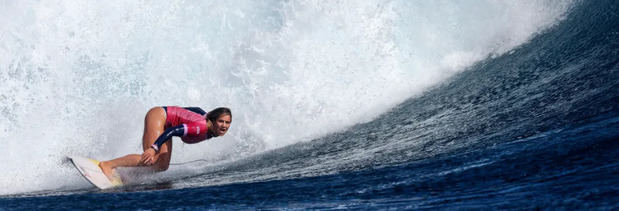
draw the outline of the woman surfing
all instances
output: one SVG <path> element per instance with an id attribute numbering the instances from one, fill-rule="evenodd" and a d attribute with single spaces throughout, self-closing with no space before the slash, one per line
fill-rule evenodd
<path id="1" fill-rule="evenodd" d="M 196 107 L 163 106 L 153 108 L 148 111 L 145 118 L 144 129 L 142 140 L 142 145 L 144 152 L 141 154 L 131 154 L 107 161 L 100 162 L 99 166 L 108 179 L 112 181 L 119 178 L 114 176 L 116 167 L 152 166 L 155 171 L 164 171 L 168 169 L 170 163 L 172 148 L 172 136 L 180 137 L 183 142 L 191 144 L 200 142 L 211 138 L 225 135 L 228 130 L 231 123 L 232 114 L 229 108 L 221 107 L 215 109 L 207 113 L 200 108 Z"/>

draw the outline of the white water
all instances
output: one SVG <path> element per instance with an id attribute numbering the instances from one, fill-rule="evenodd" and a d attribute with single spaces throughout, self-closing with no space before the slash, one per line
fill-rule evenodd
<path id="1" fill-rule="evenodd" d="M 151 107 L 162 105 L 201 106 L 207 110 L 220 106 L 229 106 L 233 112 L 233 123 L 228 135 L 195 145 L 186 145 L 175 139 L 173 162 L 204 159 L 214 162 L 234 159 L 334 132 L 360 122 L 368 121 L 405 99 L 418 94 L 470 65 L 487 57 L 504 53 L 525 42 L 537 33 L 559 21 L 570 5 L 567 1 L 480 1 L 476 2 L 424 1 L 185 1 L 16 1 L 0 0 L 0 134 L 4 155 L 0 157 L 0 195 L 43 190 L 85 187 L 89 185 L 63 159 L 65 155 L 75 154 L 101 159 L 108 159 L 130 153 L 140 153 L 144 113 Z"/>

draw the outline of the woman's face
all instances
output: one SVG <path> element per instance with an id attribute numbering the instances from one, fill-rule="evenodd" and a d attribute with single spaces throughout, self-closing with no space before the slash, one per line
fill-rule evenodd
<path id="1" fill-rule="evenodd" d="M 227 131 L 228 130 L 231 123 L 231 117 L 230 115 L 222 114 L 224 115 L 220 115 L 213 124 L 213 133 L 217 136 L 224 136 Z"/>

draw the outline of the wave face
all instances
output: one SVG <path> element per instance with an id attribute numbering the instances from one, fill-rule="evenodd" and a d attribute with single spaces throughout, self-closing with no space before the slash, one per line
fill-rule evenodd
<path id="1" fill-rule="evenodd" d="M 517 208 L 528 200 L 548 206 L 559 197 L 565 197 L 555 205 L 580 206 L 617 206 L 619 199 L 614 194 L 619 188 L 616 184 L 619 180 L 614 175 L 619 172 L 619 164 L 615 158 L 619 153 L 619 56 L 619 18 L 615 11 L 619 5 L 613 1 L 576 3 L 564 21 L 538 35 L 527 43 L 499 56 L 491 57 L 477 63 L 419 96 L 408 99 L 370 122 L 357 124 L 340 132 L 333 133 L 312 141 L 295 144 L 212 169 L 203 175 L 183 180 L 177 187 L 227 183 L 231 181 L 253 182 L 267 180 L 282 180 L 286 183 L 332 187 L 344 182 L 351 187 L 337 187 L 333 190 L 315 190 L 316 196 L 341 190 L 343 195 L 373 198 L 367 191 L 372 191 L 389 197 L 409 196 L 412 202 L 425 204 L 422 199 L 433 198 L 439 207 L 452 200 L 469 199 L 477 194 L 498 194 L 487 201 L 475 201 L 474 206 L 495 203 L 499 205 L 508 197 L 515 197 Z M 273 182 L 263 188 L 281 187 L 283 192 L 287 186 Z M 563 186 L 556 189 L 551 186 Z"/>
<path id="2" fill-rule="evenodd" d="M 220 2 L 216 1 L 198 2 L 173 1 L 161 2 L 138 2 L 21 1 L 1 3 L 0 11 L 0 129 L 6 154 L 0 158 L 5 173 L 0 176 L 0 195 L 46 190 L 59 190 L 89 187 L 64 160 L 65 156 L 74 154 L 101 159 L 107 159 L 141 151 L 142 117 L 150 107 L 161 105 L 201 106 L 207 109 L 225 105 L 233 109 L 234 121 L 229 135 L 207 143 L 189 146 L 176 144 L 173 163 L 202 159 L 214 163 L 223 163 L 244 158 L 262 152 L 321 137 L 373 119 L 412 96 L 416 96 L 474 63 L 507 52 L 560 21 L 572 3 L 563 1 L 535 1 L 523 3 L 497 2 L 414 2 L 402 1 L 380 2 L 262 1 Z M 171 175 L 200 174 L 204 170 L 181 168 Z M 358 139 L 359 150 L 365 151 L 370 143 Z M 387 131 L 376 137 L 383 141 L 383 135 L 392 134 Z"/>

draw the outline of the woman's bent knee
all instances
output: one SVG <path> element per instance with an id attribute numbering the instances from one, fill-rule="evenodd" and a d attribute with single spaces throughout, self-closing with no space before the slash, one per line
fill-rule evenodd
<path id="1" fill-rule="evenodd" d="M 169 167 L 169 162 L 164 162 L 166 163 L 161 162 L 163 163 L 159 163 L 154 166 L 155 170 L 160 171 L 166 171 Z"/>
<path id="2" fill-rule="evenodd" d="M 170 160 L 168 156 L 166 156 L 160 155 L 157 161 L 154 166 L 157 171 L 164 171 L 168 169 L 169 168 Z"/>

